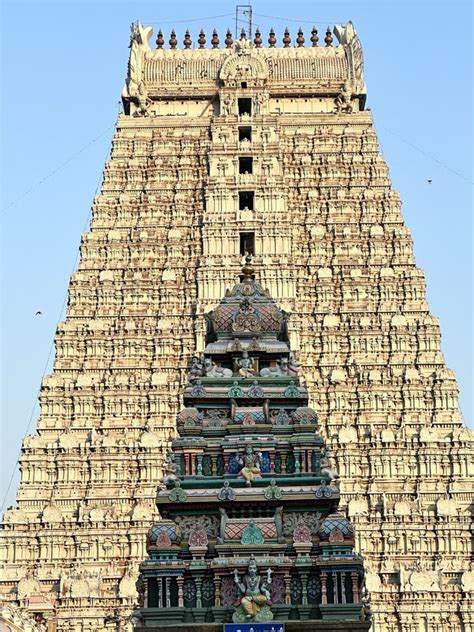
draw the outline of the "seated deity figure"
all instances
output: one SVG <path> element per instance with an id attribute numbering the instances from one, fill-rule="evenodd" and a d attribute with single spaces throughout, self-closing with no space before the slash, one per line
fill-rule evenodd
<path id="1" fill-rule="evenodd" d="M 258 569 L 255 560 L 251 558 L 249 564 L 247 573 L 241 582 L 236 568 L 234 572 L 234 580 L 241 594 L 238 603 L 240 607 L 236 611 L 233 618 L 234 622 L 239 621 L 243 613 L 244 619 L 256 621 L 270 621 L 274 618 L 270 610 L 271 603 L 270 599 L 271 569 L 267 569 L 267 575 L 266 579 L 262 578 L 258 573 Z"/>
<path id="2" fill-rule="evenodd" d="M 201 361 L 198 356 L 193 356 L 191 362 L 191 366 L 189 372 L 189 381 L 191 382 L 196 379 L 202 376 L 203 372 L 203 366 Z"/>
<path id="3" fill-rule="evenodd" d="M 239 367 L 239 371 L 238 372 L 240 376 L 245 377 L 251 377 L 255 374 L 254 365 L 254 359 L 250 357 L 247 351 L 243 351 L 241 358 L 236 361 Z"/>
<path id="4" fill-rule="evenodd" d="M 248 444 L 245 449 L 244 455 L 240 458 L 238 462 L 242 467 L 238 476 L 246 479 L 246 485 L 250 486 L 252 481 L 261 478 L 261 469 L 260 465 L 261 459 L 261 453 L 254 454 L 252 446 Z"/>

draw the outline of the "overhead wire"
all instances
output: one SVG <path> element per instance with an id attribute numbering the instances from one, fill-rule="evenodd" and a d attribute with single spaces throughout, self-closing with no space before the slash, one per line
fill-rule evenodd
<path id="1" fill-rule="evenodd" d="M 0 210 L 0 214 L 5 212 L 15 205 L 25 197 L 58 172 L 64 167 L 85 151 L 99 140 L 115 126 L 115 122 L 110 126 L 109 126 L 102 132 L 91 140 L 85 145 L 68 158 L 58 166 L 26 190 L 6 206 Z"/>
<path id="2" fill-rule="evenodd" d="M 169 24 L 175 24 L 193 22 L 208 20 L 221 18 L 226 17 L 233 17 L 236 15 L 233 13 L 227 13 L 229 14 L 224 14 L 212 16 L 185 19 L 183 20 L 169 20 L 157 22 L 151 22 L 147 21 L 146 24 L 154 25 Z"/>
<path id="3" fill-rule="evenodd" d="M 433 161 L 443 168 L 449 171 L 460 178 L 469 183 L 474 185 L 474 181 L 469 178 L 451 167 L 440 160 L 438 158 L 409 141 L 398 133 L 382 125 L 378 127 L 383 129 L 391 134 L 397 138 L 402 142 L 411 147 L 420 153 Z"/>
<path id="4" fill-rule="evenodd" d="M 19 462 L 21 454 L 21 447 L 17 458 L 13 466 L 12 471 L 1 506 L 0 515 L 4 511 Z M 39 390 L 36 395 L 31 411 L 26 428 L 23 434 L 23 440 L 28 434 L 38 403 Z M 41 384 L 48 369 L 55 343 L 54 336 L 49 348 L 48 356 L 41 375 Z M 58 319 L 54 322 L 61 322 L 68 299 L 68 292 L 66 292 L 60 311 Z M 80 251 L 80 246 L 77 250 L 71 272 L 69 276 L 73 273 L 76 268 L 79 259 Z M 91 208 L 90 206 L 81 233 L 84 233 L 90 221 L 91 215 Z M 98 191 L 102 181 L 102 172 L 101 172 L 94 192 L 93 199 L 97 196 Z M 105 163 L 110 151 L 110 142 L 103 161 Z M 106 131 L 116 126 L 115 121 Z M 105 132 L 99 136 L 104 135 Z M 77 156 L 79 152 L 75 154 Z"/>

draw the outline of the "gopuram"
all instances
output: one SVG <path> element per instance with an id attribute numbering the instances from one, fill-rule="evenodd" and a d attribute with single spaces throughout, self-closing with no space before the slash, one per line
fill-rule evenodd
<path id="1" fill-rule="evenodd" d="M 298 621 L 294 630 L 327 630 L 327 621 L 339 622 L 338 630 L 369 630 L 370 622 L 347 626 L 344 621 L 366 621 L 366 608 L 362 604 L 363 578 L 362 559 L 354 553 L 354 532 L 345 515 L 337 512 L 339 497 L 337 473 L 329 469 L 329 459 L 317 430 L 317 414 L 308 405 L 308 392 L 299 379 L 299 366 L 290 351 L 287 330 L 287 316 L 257 282 L 248 257 L 240 281 L 207 317 L 206 346 L 202 357 L 194 356 L 184 394 L 184 407 L 177 416 L 177 436 L 167 457 L 162 487 L 156 499 L 161 518 L 148 533 L 147 548 L 150 558 L 141 565 L 142 622 L 144 631 L 182 624 L 179 629 L 189 629 L 189 623 Z M 208 628 L 222 631 L 222 626 Z"/>
<path id="2" fill-rule="evenodd" d="M 318 416 L 317 428 L 341 478 L 339 510 L 349 518 L 354 531 L 356 553 L 362 555 L 375 632 L 466 632 L 474 626 L 474 572 L 471 559 L 473 434 L 463 425 L 458 406 L 458 385 L 441 352 L 439 322 L 429 311 L 423 272 L 416 266 L 410 233 L 403 220 L 399 194 L 393 190 L 366 102 L 361 43 L 351 22 L 323 32 L 254 33 L 252 37 L 200 33 L 193 41 L 190 33 L 152 36 L 152 28 L 133 23 L 123 103 L 99 195 L 93 201 L 91 227 L 82 237 L 80 262 L 70 281 L 66 319 L 57 325 L 54 369 L 43 381 L 40 396 L 41 412 L 36 432 L 24 440 L 20 462 L 21 476 L 16 505 L 5 512 L 0 533 L 0 579 L 1 617 L 19 629 L 88 632 L 132 629 L 140 565 L 147 557 L 147 532 L 160 519 L 155 495 L 176 430 L 193 356 L 205 351 L 205 314 L 215 309 L 227 289 L 237 283 L 245 251 L 251 253 L 259 282 L 290 317 L 288 324 L 289 347 L 297 357 L 308 403 Z M 183 452 L 181 467 L 222 468 L 217 449 L 199 464 Z M 277 567 L 263 562 L 260 549 L 254 556 L 257 576 L 278 579 Z M 230 482 L 237 499 L 264 489 L 238 480 Z M 244 564 L 235 564 L 240 584 L 250 573 L 250 549 Z M 205 437 L 210 446 L 229 441 L 233 434 Z M 193 496 L 184 479 L 175 494 Z M 239 355 L 242 372 L 255 355 Z M 259 519 L 273 518 L 265 500 Z M 298 456 L 300 468 L 310 467 L 301 450 Z M 255 441 L 253 458 L 267 452 Z M 238 517 L 223 503 L 230 521 Z M 306 577 L 308 601 L 313 579 Z"/>

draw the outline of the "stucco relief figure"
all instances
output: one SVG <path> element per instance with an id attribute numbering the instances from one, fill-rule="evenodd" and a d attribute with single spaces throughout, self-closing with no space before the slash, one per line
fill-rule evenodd
<path id="1" fill-rule="evenodd" d="M 255 114 L 260 114 L 265 112 L 267 108 L 268 102 L 268 95 L 262 93 L 258 93 L 254 98 L 254 108 Z"/>
<path id="2" fill-rule="evenodd" d="M 273 620 L 273 615 L 270 609 L 271 604 L 270 597 L 270 590 L 272 569 L 267 569 L 266 578 L 261 577 L 258 573 L 258 569 L 255 560 L 251 558 L 249 563 L 248 570 L 242 581 L 240 580 L 238 570 L 234 569 L 234 580 L 241 594 L 238 603 L 238 607 L 233 616 L 233 621 L 237 623 L 247 620 L 252 620 L 256 622 Z"/>
<path id="3" fill-rule="evenodd" d="M 137 97 L 136 95 L 138 105 L 136 111 L 135 116 L 142 116 L 146 117 L 149 116 L 149 107 L 152 103 L 152 100 L 148 96 L 146 90 L 142 81 L 138 85 Z"/>
<path id="4" fill-rule="evenodd" d="M 272 367 L 264 367 L 260 372 L 261 377 L 278 377 L 287 376 L 296 377 L 299 372 L 299 366 L 293 356 L 287 357 L 283 356 L 279 361 L 278 359 L 276 366 Z"/>
<path id="5" fill-rule="evenodd" d="M 165 474 L 161 479 L 161 483 L 165 485 L 173 481 L 178 480 L 177 471 L 177 466 L 175 462 L 174 456 L 172 452 L 168 452 L 166 457 L 165 462 L 163 467 Z"/>
<path id="6" fill-rule="evenodd" d="M 238 476 L 242 477 L 246 480 L 246 484 L 250 486 L 252 481 L 261 478 L 261 452 L 254 454 L 252 446 L 248 444 L 245 449 L 244 455 L 238 461 L 242 468 Z"/>
<path id="7" fill-rule="evenodd" d="M 336 471 L 331 469 L 331 465 L 330 461 L 331 461 L 332 454 L 329 450 L 325 450 L 322 455 L 320 463 L 321 469 L 321 474 L 329 477 L 331 484 L 336 483 L 339 476 Z"/>
<path id="8" fill-rule="evenodd" d="M 247 351 L 243 351 L 241 358 L 237 360 L 237 364 L 239 368 L 238 372 L 240 376 L 245 377 L 251 377 L 255 374 L 254 363 L 254 359 L 250 357 Z"/>
<path id="9" fill-rule="evenodd" d="M 335 112 L 338 114 L 343 112 L 346 113 L 352 113 L 353 109 L 351 101 L 352 93 L 351 88 L 348 82 L 345 82 L 340 93 L 335 100 Z"/>
<path id="10" fill-rule="evenodd" d="M 232 110 L 234 105 L 234 99 L 229 95 L 227 95 L 222 99 L 221 104 L 221 114 L 224 115 L 228 115 L 232 114 Z"/>
<path id="11" fill-rule="evenodd" d="M 335 24 L 333 31 L 337 38 L 340 45 L 345 45 L 349 44 L 355 38 L 357 34 L 353 24 L 350 20 L 346 25 Z"/>
<path id="12" fill-rule="evenodd" d="M 128 75 L 126 80 L 126 84 L 122 92 L 122 96 L 130 96 L 137 97 L 139 85 L 142 81 L 143 66 L 144 56 L 146 52 L 150 51 L 148 41 L 151 36 L 153 31 L 152 27 L 143 27 L 140 22 L 131 23 L 130 50 L 131 48 L 128 66 Z"/>
<path id="13" fill-rule="evenodd" d="M 233 373 L 231 369 L 226 368 L 218 366 L 211 358 L 206 358 L 204 362 L 204 372 L 206 377 L 215 377 L 219 378 L 228 377 L 232 377 Z"/>
<path id="14" fill-rule="evenodd" d="M 189 381 L 191 382 L 196 379 L 203 375 L 203 366 L 202 362 L 198 356 L 194 356 L 191 361 L 191 366 L 189 372 Z"/>

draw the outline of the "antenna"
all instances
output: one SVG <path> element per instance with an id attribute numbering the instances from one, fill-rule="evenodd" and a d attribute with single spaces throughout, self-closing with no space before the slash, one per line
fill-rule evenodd
<path id="1" fill-rule="evenodd" d="M 248 4 L 239 4 L 236 5 L 235 24 L 235 39 L 240 39 L 239 23 L 247 23 L 247 27 L 246 32 L 247 36 L 251 41 L 252 35 L 252 11 L 253 13 L 252 5 Z"/>

